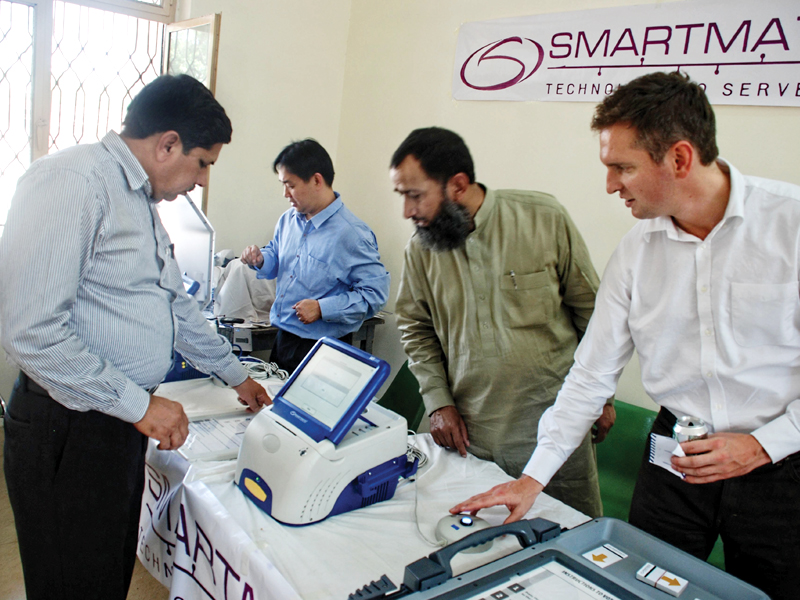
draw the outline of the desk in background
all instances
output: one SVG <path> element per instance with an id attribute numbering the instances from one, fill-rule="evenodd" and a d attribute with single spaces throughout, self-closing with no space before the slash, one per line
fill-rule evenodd
<path id="1" fill-rule="evenodd" d="M 235 461 L 189 463 L 176 453 L 159 451 L 151 440 L 147 462 L 147 477 L 140 522 L 139 558 L 149 572 L 171 590 L 171 599 L 238 599 L 317 600 L 345 597 L 385 573 L 398 585 L 402 580 L 405 565 L 436 550 L 416 531 L 417 516 L 422 534 L 433 540 L 436 523 L 456 502 L 510 479 L 497 465 L 470 456 L 466 459 L 435 445 L 430 435 L 419 435 L 416 444 L 429 456 L 429 463 L 420 470 L 416 483 L 402 482 L 392 499 L 300 528 L 280 525 L 247 500 L 233 483 Z M 205 379 L 162 385 L 159 394 L 183 403 L 190 418 L 209 417 L 213 408 L 220 412 L 241 410 L 234 391 L 215 386 Z M 542 516 L 570 528 L 588 520 L 587 516 L 542 493 L 527 517 Z M 464 571 L 518 550 L 518 543 L 514 538 L 498 540 L 489 552 L 455 557 L 455 571 Z M 508 514 L 506 508 L 497 507 L 480 512 L 493 525 L 501 524 Z"/>
<path id="2" fill-rule="evenodd" d="M 270 325 L 256 325 L 244 327 L 240 325 L 221 325 L 217 324 L 217 332 L 224 336 L 233 344 L 240 346 L 244 352 L 270 351 L 277 334 L 277 328 Z M 359 329 L 343 339 L 352 345 L 372 354 L 375 326 L 385 324 L 383 313 L 379 313 L 364 321 Z"/>

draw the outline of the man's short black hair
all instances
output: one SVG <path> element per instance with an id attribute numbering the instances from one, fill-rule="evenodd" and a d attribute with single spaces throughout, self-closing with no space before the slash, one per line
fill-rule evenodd
<path id="1" fill-rule="evenodd" d="M 132 139 L 143 139 L 155 134 L 175 130 L 180 136 L 184 154 L 197 147 L 208 150 L 218 143 L 227 144 L 231 141 L 232 125 L 224 109 L 205 85 L 188 75 L 162 75 L 147 85 L 133 99 L 129 105 L 123 125 L 122 135 Z"/>
<path id="2" fill-rule="evenodd" d="M 282 150 L 273 162 L 273 171 L 277 174 L 278 168 L 282 167 L 307 183 L 316 172 L 322 176 L 328 187 L 332 187 L 335 174 L 332 161 L 328 153 L 316 140 L 309 138 L 304 140 L 291 143 Z"/>
<path id="3" fill-rule="evenodd" d="M 637 144 L 649 153 L 654 162 L 660 163 L 672 145 L 681 140 L 689 141 L 699 152 L 700 163 L 710 165 L 719 156 L 716 141 L 715 115 L 703 89 L 686 75 L 678 72 L 667 73 L 657 72 L 639 77 L 620 87 L 596 107 L 591 126 L 593 130 L 599 131 L 617 124 L 627 124 L 637 129 Z"/>
<path id="4" fill-rule="evenodd" d="M 413 130 L 401 144 L 392 156 L 390 167 L 397 168 L 409 155 L 416 158 L 427 175 L 441 184 L 445 186 L 452 176 L 463 172 L 468 176 L 470 185 L 475 182 L 474 167 L 473 160 L 465 143 L 459 135 L 449 130 L 438 127 L 431 127 Z"/>

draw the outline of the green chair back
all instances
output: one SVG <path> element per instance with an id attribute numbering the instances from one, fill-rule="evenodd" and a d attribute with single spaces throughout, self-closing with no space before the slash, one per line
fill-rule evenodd
<path id="1" fill-rule="evenodd" d="M 395 412 L 406 418 L 409 429 L 416 432 L 425 414 L 425 409 L 418 382 L 408 367 L 408 361 L 406 361 L 378 402 L 378 404 Z"/>
<path id="2" fill-rule="evenodd" d="M 649 433 L 656 416 L 656 412 L 617 400 L 615 406 L 617 417 L 616 422 L 604 442 L 595 445 L 603 506 L 604 516 L 616 518 L 627 521 L 632 496 L 642 457 Z"/>

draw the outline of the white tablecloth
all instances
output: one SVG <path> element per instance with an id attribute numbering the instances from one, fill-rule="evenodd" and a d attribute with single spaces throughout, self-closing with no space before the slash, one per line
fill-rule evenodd
<path id="1" fill-rule="evenodd" d="M 190 464 L 174 452 L 159 452 L 152 441 L 148 454 L 147 481 L 141 514 L 139 558 L 152 574 L 170 588 L 172 599 L 214 598 L 219 599 L 345 599 L 352 592 L 385 574 L 399 587 L 407 564 L 438 549 L 421 535 L 433 541 L 436 524 L 459 501 L 510 479 L 497 465 L 470 456 L 466 459 L 435 445 L 430 435 L 419 435 L 415 443 L 430 459 L 414 482 L 402 482 L 391 500 L 302 527 L 283 526 L 271 519 L 247 499 L 233 483 L 235 461 Z M 541 516 L 570 529 L 588 520 L 587 516 L 542 493 L 527 517 Z M 498 539 L 490 551 L 479 554 L 461 554 L 453 560 L 454 572 L 460 573 L 510 553 L 520 548 L 515 538 Z M 480 515 L 493 525 L 501 524 L 509 512 L 503 506 L 481 511 Z"/>

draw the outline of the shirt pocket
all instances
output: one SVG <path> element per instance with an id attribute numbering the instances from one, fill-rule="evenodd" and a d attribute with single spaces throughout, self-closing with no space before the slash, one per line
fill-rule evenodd
<path id="1" fill-rule="evenodd" d="M 301 284 L 314 295 L 321 297 L 332 289 L 337 284 L 338 272 L 332 265 L 308 254 L 302 264 L 301 273 Z"/>
<path id="2" fill-rule="evenodd" d="M 520 273 L 510 272 L 502 275 L 500 285 L 505 317 L 507 326 L 511 328 L 519 328 L 546 324 L 553 319 L 555 312 L 555 303 L 554 294 L 548 270 L 531 273 Z"/>
<path id="3" fill-rule="evenodd" d="M 738 344 L 745 347 L 751 347 L 769 345 L 773 346 L 800 345 L 800 335 L 797 324 L 800 320 L 800 298 L 798 282 L 779 284 L 757 284 L 732 282 L 731 299 L 731 312 L 733 335 Z"/>

